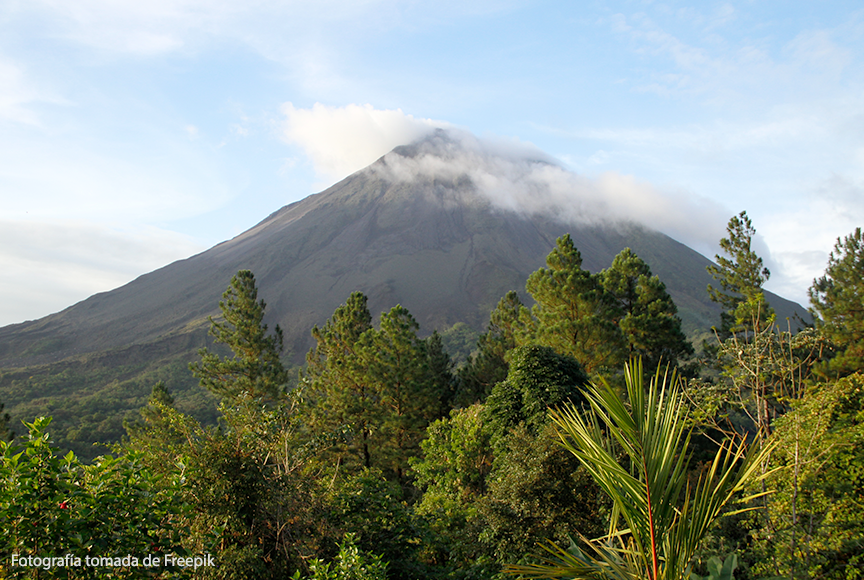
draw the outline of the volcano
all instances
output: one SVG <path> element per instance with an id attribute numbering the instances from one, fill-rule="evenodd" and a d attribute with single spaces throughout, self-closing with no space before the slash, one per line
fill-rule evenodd
<path id="1" fill-rule="evenodd" d="M 580 207 L 543 207 L 543 182 L 529 182 L 514 167 L 535 173 L 565 171 L 540 154 L 516 159 L 469 147 L 463 141 L 441 130 L 420 141 L 397 149 L 326 190 L 278 210 L 251 229 L 204 252 L 142 276 L 120 288 L 95 295 L 54 315 L 0 329 L 0 398 L 16 416 L 16 405 L 45 393 L 29 393 L 25 376 L 52 376 L 61 393 L 86 389 L 95 397 L 103 384 L 121 385 L 146 369 L 157 379 L 160 361 L 174 361 L 178 369 L 196 358 L 195 351 L 207 341 L 208 316 L 218 314 L 218 301 L 235 272 L 245 268 L 255 273 L 261 297 L 267 302 L 267 324 L 279 324 L 285 333 L 286 355 L 298 364 L 312 344 L 310 328 L 323 323 L 353 290 L 366 293 L 373 316 L 398 304 L 408 308 L 420 324 L 423 335 L 462 322 L 481 332 L 493 307 L 507 291 L 517 290 L 523 297 L 526 278 L 543 264 L 557 237 L 569 232 L 589 271 L 605 269 L 620 250 L 630 246 L 665 283 L 678 308 L 688 335 L 709 329 L 720 318 L 717 306 L 709 301 L 705 287 L 712 281 L 705 268 L 711 262 L 695 251 L 644 224 L 580 215 Z M 62 374 L 98 360 L 101 371 L 64 389 Z M 769 293 L 768 300 L 781 318 L 805 311 L 799 306 Z M 136 394 L 129 405 L 145 402 L 150 387 L 132 380 Z M 535 209 L 526 208 L 512 192 L 516 186 L 526 189 Z"/>

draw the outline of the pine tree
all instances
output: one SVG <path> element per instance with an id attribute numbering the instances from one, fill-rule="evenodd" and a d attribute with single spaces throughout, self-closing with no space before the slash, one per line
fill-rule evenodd
<path id="1" fill-rule="evenodd" d="M 616 299 L 623 315 L 618 324 L 627 341 L 630 359 L 642 358 L 645 368 L 655 369 L 661 363 L 677 366 L 679 359 L 693 354 L 693 349 L 682 330 L 676 306 L 659 277 L 652 274 L 648 265 L 627 247 L 615 257 L 610 268 L 601 273 L 603 287 Z"/>
<path id="2" fill-rule="evenodd" d="M 380 412 L 380 421 L 375 430 L 378 454 L 377 465 L 396 477 L 400 483 L 404 483 L 404 475 L 408 465 L 408 458 L 419 454 L 419 444 L 429 423 L 439 418 L 440 397 L 431 378 L 425 344 L 417 335 L 420 326 L 406 308 L 398 305 L 381 315 L 380 330 L 370 330 L 361 337 L 360 357 L 366 366 L 368 381 L 375 393 Z"/>
<path id="3" fill-rule="evenodd" d="M 855 232 L 845 237 L 842 241 L 838 238 L 834 249 L 831 253 L 825 275 L 815 280 L 809 292 L 812 307 L 818 317 L 817 325 L 823 334 L 835 344 L 836 356 L 830 362 L 827 370 L 842 377 L 858 370 L 864 370 L 864 235 L 861 228 L 856 228 Z"/>
<path id="4" fill-rule="evenodd" d="M 380 409 L 376 403 L 376 395 L 368 381 L 366 366 L 360 355 L 359 341 L 364 334 L 372 329 L 371 318 L 367 305 L 367 297 L 359 291 L 351 294 L 345 304 L 338 307 L 330 319 L 320 328 L 316 326 L 311 331 L 317 345 L 307 354 L 307 368 L 303 377 L 310 410 L 310 430 L 316 435 L 333 434 L 346 427 L 352 428 L 353 436 L 348 443 L 341 444 L 337 449 L 339 463 L 346 461 L 369 468 L 372 464 L 370 444 L 374 429 L 380 420 Z"/>
<path id="5" fill-rule="evenodd" d="M 606 369 L 616 369 L 626 357 L 627 343 L 615 320 L 621 317 L 621 311 L 614 298 L 601 285 L 599 276 L 582 269 L 582 258 L 568 234 L 558 239 L 555 247 L 546 259 L 548 268 L 541 268 L 528 278 L 526 289 L 536 302 L 532 312 L 537 321 L 536 343 L 552 347 L 559 353 L 573 356 L 590 375 Z"/>
<path id="6" fill-rule="evenodd" d="M 244 393 L 252 397 L 273 400 L 278 399 L 287 380 L 287 374 L 280 360 L 280 355 L 283 348 L 283 333 L 277 324 L 272 335 L 267 334 L 268 327 L 263 321 L 266 306 L 264 300 L 258 300 L 255 278 L 251 271 L 241 270 L 231 279 L 230 284 L 219 304 L 222 315 L 219 320 L 210 317 L 210 333 L 217 343 L 226 344 L 232 351 L 234 356 L 222 358 L 205 348 L 200 349 L 201 362 L 189 364 L 191 371 L 200 381 L 201 385 L 222 398 L 233 398 Z"/>
<path id="7" fill-rule="evenodd" d="M 365 295 L 357 291 L 338 309 L 322 328 L 315 327 L 312 333 L 318 343 L 307 356 L 307 368 L 303 376 L 307 399 L 309 435 L 314 438 L 349 430 L 348 440 L 335 446 L 337 462 L 351 470 L 362 468 L 378 468 L 403 484 L 409 457 L 419 453 L 419 442 L 429 423 L 440 417 L 452 395 L 452 380 L 449 376 L 450 362 L 440 343 L 440 337 L 423 340 L 418 337 L 419 325 L 407 309 L 398 305 L 381 316 L 380 329 L 373 329 Z M 427 340 L 433 347 L 432 353 L 427 347 Z"/>
<path id="8" fill-rule="evenodd" d="M 478 338 L 477 351 L 459 371 L 459 392 L 457 396 L 457 403 L 464 406 L 485 400 L 494 385 L 506 378 L 508 372 L 507 353 L 516 347 L 517 341 L 522 342 L 535 331 L 535 323 L 515 291 L 509 291 L 498 303 L 491 313 L 487 331 Z"/>
<path id="9" fill-rule="evenodd" d="M 727 257 L 716 255 L 717 265 L 708 266 L 707 270 L 720 283 L 721 289 L 708 285 L 708 292 L 711 300 L 721 305 L 726 309 L 721 315 L 721 337 L 726 338 L 732 333 L 741 330 L 752 330 L 757 331 L 773 319 L 773 310 L 767 305 L 762 288 L 770 276 L 770 272 L 761 259 L 751 248 L 752 240 L 756 232 L 745 210 L 738 215 L 731 218 L 727 226 L 728 238 L 720 239 L 720 245 Z"/>
<path id="10" fill-rule="evenodd" d="M 429 379 L 432 383 L 438 409 L 435 415 L 436 419 L 447 416 L 454 405 L 457 392 L 457 385 L 456 378 L 453 373 L 454 364 L 449 354 L 445 349 L 442 337 L 436 330 L 425 341 L 425 348 L 427 356 L 427 366 L 429 373 Z"/>

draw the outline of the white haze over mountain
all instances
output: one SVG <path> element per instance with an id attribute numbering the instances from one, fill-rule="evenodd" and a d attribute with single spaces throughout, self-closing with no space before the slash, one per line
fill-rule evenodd
<path id="1" fill-rule="evenodd" d="M 405 157 L 391 153 L 385 156 L 386 166 L 375 166 L 381 177 L 405 182 L 421 177 L 454 178 L 465 175 L 498 208 L 512 211 L 543 214 L 579 224 L 612 223 L 631 220 L 660 231 L 709 256 L 713 255 L 731 212 L 711 200 L 685 191 L 660 189 L 633 177 L 610 171 L 592 176 L 580 175 L 566 169 L 555 159 L 529 143 L 498 137 L 480 138 L 446 123 L 414 118 L 398 110 L 377 110 L 369 106 L 328 107 L 319 103 L 310 109 L 298 109 L 288 102 L 282 110 L 286 117 L 284 139 L 302 146 L 321 177 L 340 179 L 364 167 L 397 146 L 418 141 L 445 126 L 446 132 L 423 141 L 417 156 Z M 768 249 L 761 243 L 764 257 Z"/>

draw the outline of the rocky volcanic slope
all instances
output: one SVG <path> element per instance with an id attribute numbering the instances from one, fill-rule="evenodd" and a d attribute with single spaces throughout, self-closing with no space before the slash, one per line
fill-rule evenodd
<path id="1" fill-rule="evenodd" d="M 0 399 L 13 417 L 13 426 L 42 414 L 53 416 L 52 432 L 58 442 L 86 459 L 101 451 L 90 444 L 94 441 L 116 441 L 123 435 L 123 417 L 145 404 L 153 384 L 161 379 L 175 395 L 179 409 L 205 420 L 213 419 L 214 400 L 197 387 L 186 366 L 207 341 L 208 315 L 218 315 L 218 302 L 231 277 L 240 269 L 252 269 L 258 281 L 259 296 L 267 302 L 268 325 L 280 324 L 285 333 L 286 352 L 292 362 L 300 363 L 311 345 L 310 328 L 325 321 L 353 290 L 367 293 L 373 316 L 400 303 L 411 311 L 425 334 L 463 322 L 481 332 L 495 303 L 510 289 L 523 293 L 527 276 L 541 266 L 559 236 L 570 232 L 590 271 L 605 269 L 620 250 L 630 246 L 666 284 L 690 335 L 706 330 L 720 318 L 718 308 L 707 299 L 707 259 L 665 235 L 635 224 L 577 225 L 539 214 L 497 208 L 461 167 L 469 167 L 458 143 L 439 133 L 428 139 L 396 150 L 327 190 L 280 209 L 252 229 L 205 252 L 149 273 L 118 289 L 95 295 L 65 310 L 39 320 L 0 328 Z M 804 309 L 770 294 L 769 299 L 781 318 Z M 432 167 L 432 171 L 405 173 L 405 166 Z M 493 158 L 485 160 L 493 170 L 506 162 Z M 493 179 L 506 186 L 507 173 Z"/>
<path id="2" fill-rule="evenodd" d="M 622 248 L 630 246 L 666 284 L 689 331 L 709 328 L 717 319 L 717 308 L 709 302 L 705 288 L 711 280 L 706 271 L 707 259 L 665 235 L 634 224 L 574 226 L 550 218 L 494 208 L 465 175 L 445 176 L 424 175 L 408 181 L 388 179 L 380 168 L 419 153 L 419 145 L 403 147 L 325 191 L 282 208 L 251 229 L 200 254 L 149 273 L 120 288 L 94 296 L 59 313 L 38 320 L 0 328 L 0 366 L 7 367 L 56 361 L 72 355 L 169 340 L 175 342 L 183 335 L 203 336 L 207 316 L 218 313 L 218 301 L 231 276 L 242 268 L 255 272 L 261 295 L 267 302 L 270 324 L 278 322 L 286 334 L 286 347 L 298 361 L 310 346 L 309 329 L 323 322 L 353 290 L 366 292 L 373 314 L 400 303 L 411 311 L 426 333 L 463 321 L 480 331 L 496 301 L 509 289 L 522 291 L 528 275 L 542 265 L 557 236 L 570 232 L 587 268 L 594 271 L 607 267 Z M 801 307 L 772 295 L 769 302 L 784 316 Z"/>

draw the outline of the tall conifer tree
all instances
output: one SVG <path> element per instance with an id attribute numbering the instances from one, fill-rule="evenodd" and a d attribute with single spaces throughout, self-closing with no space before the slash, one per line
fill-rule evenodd
<path id="1" fill-rule="evenodd" d="M 752 240 L 756 232 L 745 210 L 738 215 L 732 217 L 727 225 L 728 238 L 720 239 L 720 246 L 726 256 L 715 255 L 717 265 L 708 266 L 707 270 L 720 284 L 720 289 L 708 284 L 708 292 L 711 300 L 721 305 L 726 309 L 721 315 L 721 337 L 726 338 L 733 332 L 740 330 L 749 330 L 758 331 L 773 319 L 773 311 L 765 300 L 762 288 L 770 276 L 770 271 L 764 266 L 763 261 L 752 249 Z"/>
<path id="2" fill-rule="evenodd" d="M 527 336 L 533 336 L 536 324 L 514 290 L 508 292 L 498 303 L 491 313 L 487 331 L 478 338 L 477 351 L 459 371 L 459 392 L 457 398 L 460 404 L 467 405 L 484 400 L 495 384 L 505 379 L 508 371 L 507 353 L 516 347 L 517 341 L 523 342 Z"/>
<path id="3" fill-rule="evenodd" d="M 827 368 L 833 373 L 843 376 L 864 369 L 864 235 L 861 228 L 857 228 L 854 232 L 842 240 L 838 239 L 830 256 L 825 275 L 815 280 L 809 294 L 813 309 L 818 316 L 817 324 L 824 335 L 836 345 L 837 353 Z"/>
<path id="4" fill-rule="evenodd" d="M 353 435 L 349 443 L 339 446 L 339 462 L 354 461 L 367 468 L 372 465 L 370 442 L 375 425 L 379 422 L 380 409 L 376 403 L 377 397 L 367 379 L 367 368 L 360 355 L 359 343 L 361 336 L 372 329 L 366 296 L 358 291 L 351 294 L 345 304 L 338 307 L 332 316 L 321 328 L 315 326 L 311 331 L 317 345 L 307 354 L 307 367 L 304 378 L 311 407 L 310 428 L 317 434 L 333 433 L 344 427 L 351 427 Z"/>
<path id="5" fill-rule="evenodd" d="M 622 363 L 626 355 L 626 341 L 615 321 L 621 316 L 621 310 L 614 298 L 602 287 L 599 277 L 582 268 L 582 258 L 568 234 L 558 239 L 555 247 L 547 257 L 547 268 L 542 268 L 530 275 L 525 288 L 537 302 L 532 311 L 537 320 L 536 342 L 554 348 L 557 352 L 573 356 L 590 375 L 603 369 L 615 369 Z"/>
<path id="6" fill-rule="evenodd" d="M 287 374 L 280 360 L 283 344 L 283 333 L 277 324 L 272 335 L 267 334 L 268 327 L 263 322 L 266 304 L 257 298 L 257 289 L 254 274 L 248 270 L 241 270 L 231 279 L 230 284 L 219 304 L 222 315 L 219 319 L 210 318 L 211 325 L 210 332 L 216 342 L 227 345 L 233 353 L 233 357 L 221 357 L 205 348 L 200 349 L 201 362 L 189 364 L 193 375 L 199 378 L 201 385 L 222 398 L 232 398 L 244 393 L 250 396 L 273 400 L 278 399 L 287 380 Z"/>
<path id="7" fill-rule="evenodd" d="M 429 376 L 433 386 L 433 390 L 436 394 L 436 403 L 438 407 L 435 419 L 447 416 L 449 412 L 454 406 L 457 386 L 456 379 L 453 373 L 454 364 L 449 354 L 445 349 L 441 335 L 436 330 L 425 341 L 425 346 Z"/>
<path id="8" fill-rule="evenodd" d="M 425 344 L 417 335 L 420 326 L 406 308 L 398 305 L 381 315 L 380 330 L 371 330 L 365 333 L 361 339 L 360 357 L 366 366 L 368 383 L 375 393 L 380 413 L 380 420 L 375 430 L 378 451 L 377 464 L 403 482 L 408 458 L 419 454 L 419 444 L 429 423 L 439 418 L 440 398 L 430 372 Z"/>
<path id="9" fill-rule="evenodd" d="M 677 307 L 658 276 L 652 274 L 648 265 L 628 248 L 626 248 L 615 257 L 610 268 L 601 273 L 603 287 L 616 298 L 623 315 L 618 324 L 627 341 L 630 359 L 641 358 L 645 368 L 656 369 L 661 362 L 677 366 L 679 359 L 692 354 L 694 350 L 681 329 L 681 320 L 677 314 Z"/>

